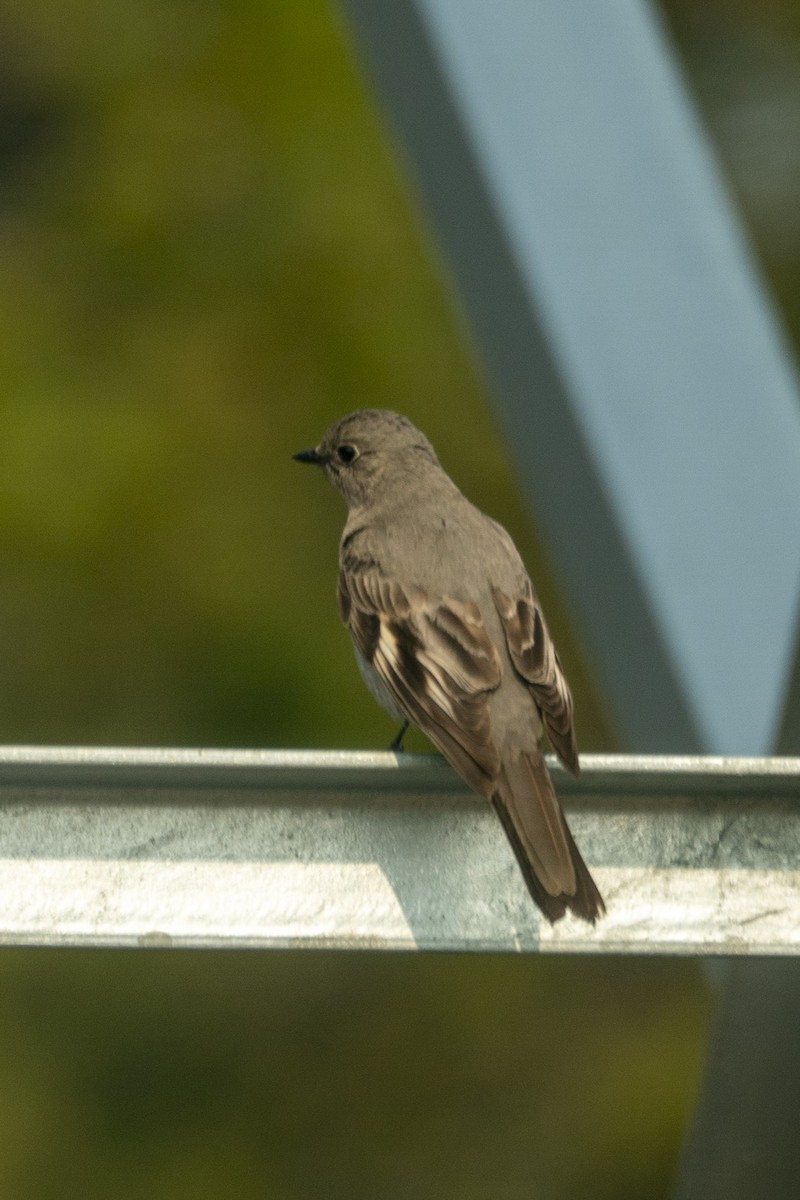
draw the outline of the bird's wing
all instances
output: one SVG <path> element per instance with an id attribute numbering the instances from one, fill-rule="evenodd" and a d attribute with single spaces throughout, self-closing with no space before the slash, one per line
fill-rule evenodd
<path id="1" fill-rule="evenodd" d="M 402 712 L 425 732 L 467 782 L 483 794 L 501 767 L 493 740 L 487 696 L 499 686 L 502 670 L 499 654 L 487 632 L 478 606 L 448 597 L 430 596 L 420 589 L 405 587 L 387 577 L 377 564 L 350 561 L 341 567 L 338 584 L 339 612 L 363 658 L 373 666 Z"/>
<path id="2" fill-rule="evenodd" d="M 604 912 L 603 901 L 577 849 L 562 814 L 543 759 L 535 743 L 502 761 L 493 740 L 488 699 L 501 682 L 502 668 L 499 653 L 487 631 L 478 607 L 449 597 L 433 597 L 416 588 L 404 587 L 387 577 L 376 563 L 349 559 L 339 572 L 338 609 L 362 657 L 374 668 L 400 710 L 428 735 L 468 784 L 491 800 L 500 817 L 534 898 L 552 922 L 569 908 L 591 922 Z M 559 743 L 550 732 L 559 753 L 577 758 L 571 728 L 571 698 L 548 637 L 547 647 L 554 660 L 549 672 L 532 670 L 532 680 L 524 673 L 536 665 L 528 662 L 542 617 L 530 617 L 530 637 L 523 637 L 524 616 L 519 616 L 517 633 L 509 600 L 500 592 L 496 599 L 509 641 L 519 648 L 519 663 L 512 650 L 516 670 L 529 684 L 533 698 L 548 723 L 566 715 L 565 734 Z"/>
<path id="3" fill-rule="evenodd" d="M 535 702 L 540 712 L 553 748 L 565 767 L 575 774 L 579 771 L 578 753 L 573 724 L 573 703 L 570 691 L 538 602 L 528 583 L 523 594 L 512 599 L 497 587 L 493 588 L 493 596 L 505 633 L 509 654 L 517 672 L 529 686 Z"/>

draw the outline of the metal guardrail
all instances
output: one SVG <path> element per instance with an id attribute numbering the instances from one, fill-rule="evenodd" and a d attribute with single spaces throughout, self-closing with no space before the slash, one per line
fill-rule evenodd
<path id="1" fill-rule="evenodd" d="M 800 760 L 583 755 L 581 776 L 576 780 L 551 766 L 578 842 L 607 900 L 608 914 L 594 929 L 570 916 L 551 928 L 533 907 L 495 815 L 436 755 L 333 751 L 247 751 L 0 747 L 0 944 L 77 946 L 302 947 L 674 954 L 795 954 L 800 952 Z"/>

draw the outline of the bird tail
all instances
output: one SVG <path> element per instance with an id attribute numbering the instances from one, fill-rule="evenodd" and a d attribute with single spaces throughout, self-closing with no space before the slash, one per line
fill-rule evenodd
<path id="1" fill-rule="evenodd" d="M 522 752 L 504 763 L 502 772 L 490 797 L 513 849 L 531 896 L 548 919 L 553 922 L 563 917 L 567 909 L 593 924 L 606 911 L 603 899 L 575 843 L 564 816 L 542 755 Z"/>

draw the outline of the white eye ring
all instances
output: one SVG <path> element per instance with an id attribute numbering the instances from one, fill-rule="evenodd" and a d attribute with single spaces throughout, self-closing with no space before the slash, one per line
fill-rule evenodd
<path id="1" fill-rule="evenodd" d="M 343 443 L 336 447 L 336 454 L 338 461 L 344 465 L 350 465 L 358 456 L 358 451 L 356 447 L 348 443 Z"/>

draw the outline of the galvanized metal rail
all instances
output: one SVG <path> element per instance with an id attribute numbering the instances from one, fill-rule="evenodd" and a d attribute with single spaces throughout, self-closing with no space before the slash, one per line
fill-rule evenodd
<path id="1" fill-rule="evenodd" d="M 579 780 L 552 767 L 572 825 L 608 903 L 608 916 L 594 928 L 569 917 L 552 928 L 534 910 L 495 816 L 437 756 L 347 751 L 246 751 L 7 747 L 0 750 L 0 944 L 77 946 L 304 947 L 675 954 L 794 954 L 800 952 L 800 759 L 746 759 L 585 755 Z"/>

